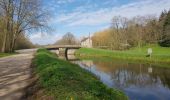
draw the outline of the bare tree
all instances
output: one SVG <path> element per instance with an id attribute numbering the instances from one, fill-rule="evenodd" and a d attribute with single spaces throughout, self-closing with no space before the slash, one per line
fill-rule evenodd
<path id="1" fill-rule="evenodd" d="M 77 41 L 74 35 L 70 32 L 66 33 L 62 38 L 63 39 L 61 39 L 54 44 L 67 45 L 73 45 L 77 44 Z"/>
<path id="2" fill-rule="evenodd" d="M 2 10 L 1 9 L 3 19 L 4 19 L 5 26 L 4 39 L 2 48 L 2 52 L 5 52 L 6 49 L 6 52 L 12 52 L 14 49 L 16 41 L 18 37 L 21 33 L 25 33 L 26 31 L 37 30 L 42 29 L 46 27 L 47 15 L 43 9 L 43 7 L 40 0 L 0 0 L 0 7 Z"/>
<path id="3" fill-rule="evenodd" d="M 126 35 L 128 24 L 128 19 L 124 17 L 119 16 L 115 16 L 112 20 L 112 29 L 117 31 L 113 31 L 113 39 L 111 40 L 115 40 L 117 41 L 112 41 L 112 45 L 113 43 L 115 47 L 116 46 L 116 48 L 123 48 L 121 46 L 125 44 L 127 44 L 127 40 Z M 117 44 L 117 46 L 115 45 Z"/>
<path id="4" fill-rule="evenodd" d="M 110 49 L 121 49 L 121 50 L 129 48 L 131 46 L 136 46 L 140 48 L 142 45 L 150 43 L 157 43 L 159 40 L 161 31 L 159 25 L 158 19 L 153 16 L 137 16 L 131 19 L 128 19 L 124 17 L 117 16 L 113 18 L 111 28 L 108 29 L 103 31 L 97 32 L 94 34 L 93 38 L 93 42 L 94 46 L 109 46 Z"/>

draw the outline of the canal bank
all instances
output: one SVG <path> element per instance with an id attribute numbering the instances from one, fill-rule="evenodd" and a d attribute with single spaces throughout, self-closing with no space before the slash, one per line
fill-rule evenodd
<path id="1" fill-rule="evenodd" d="M 40 92 L 34 94 L 35 98 L 40 100 L 40 99 L 44 98 L 52 100 L 58 99 L 61 100 L 66 99 L 71 100 L 69 99 L 78 100 L 82 99 L 95 100 L 103 100 L 101 99 L 108 100 L 127 100 L 127 98 L 123 93 L 118 90 L 109 88 L 106 86 L 92 74 L 89 72 L 81 68 L 77 64 L 73 64 L 67 61 L 61 60 L 57 58 L 55 54 L 49 52 L 46 50 L 42 49 L 37 52 L 33 61 L 33 63 L 35 67 L 35 71 L 39 78 L 38 83 L 39 84 L 41 88 Z"/>
<path id="2" fill-rule="evenodd" d="M 100 80 L 102 82 L 106 85 L 111 88 L 116 88 L 121 90 L 128 96 L 130 100 L 169 100 L 170 98 L 170 73 L 170 60 L 169 62 L 170 58 L 169 48 L 164 48 L 160 47 L 156 46 L 158 47 L 153 47 L 154 52 L 151 58 L 146 57 L 146 52 L 148 47 L 143 48 L 142 47 L 140 51 L 136 48 L 132 50 L 122 51 L 115 51 L 99 49 L 91 48 L 82 48 L 76 52 L 76 56 L 82 61 L 77 61 L 73 62 L 97 76 Z"/>
<path id="3" fill-rule="evenodd" d="M 166 48 L 158 46 L 152 46 L 153 52 L 152 57 L 146 57 L 147 53 L 147 48 L 149 48 L 149 46 L 145 46 L 147 47 L 139 48 L 135 48 L 128 50 L 122 51 L 108 50 L 92 48 L 82 48 L 76 51 L 76 56 L 81 59 L 91 59 L 96 60 L 94 59 L 108 60 L 116 60 L 120 61 L 121 60 L 127 62 L 142 63 L 146 63 L 150 64 L 150 63 L 158 65 L 161 65 L 161 67 L 169 67 L 170 69 L 170 52 L 170 48 Z"/>
<path id="4" fill-rule="evenodd" d="M 170 98 L 170 73 L 170 69 L 166 67 L 161 67 L 160 65 L 156 65 L 152 63 L 136 63 L 127 61 L 110 59 L 89 59 L 91 58 L 87 59 L 76 60 L 77 58 L 72 55 L 68 57 L 68 60 L 72 62 L 73 63 L 77 64 L 82 68 L 90 72 L 97 77 L 104 84 L 111 88 L 117 89 L 122 91 L 127 95 L 130 100 L 169 100 Z"/>

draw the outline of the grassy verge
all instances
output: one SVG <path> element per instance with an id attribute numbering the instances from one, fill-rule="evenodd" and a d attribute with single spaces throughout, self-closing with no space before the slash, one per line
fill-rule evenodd
<path id="1" fill-rule="evenodd" d="M 126 100 L 127 98 L 123 93 L 117 90 L 108 88 L 103 84 L 94 76 L 89 72 L 88 72 L 81 68 L 77 65 L 63 60 L 58 59 L 55 55 L 51 53 L 46 50 L 42 49 L 41 49 L 36 53 L 34 61 L 33 62 L 36 67 L 35 70 L 37 74 L 39 77 L 39 85 L 45 89 L 45 92 L 42 94 L 46 96 L 42 96 L 43 98 L 45 97 L 56 100 L 81 100 Z M 43 99 L 39 97 L 38 97 L 36 98 Z"/>
<path id="2" fill-rule="evenodd" d="M 161 47 L 156 45 L 150 45 L 152 46 L 146 46 L 139 49 L 140 48 L 133 48 L 129 50 L 123 51 L 115 51 L 99 49 L 91 48 L 83 48 L 79 49 L 76 53 L 77 56 L 81 58 L 110 58 L 108 59 L 113 58 L 128 60 L 141 62 L 145 62 L 160 63 L 168 63 L 169 65 L 170 61 L 170 48 Z M 153 49 L 153 53 L 151 59 L 150 57 L 146 57 L 147 52 L 147 48 L 148 48 L 151 47 Z"/>
<path id="3" fill-rule="evenodd" d="M 7 56 L 14 55 L 14 53 L 0 53 L 0 58 L 3 57 Z"/>

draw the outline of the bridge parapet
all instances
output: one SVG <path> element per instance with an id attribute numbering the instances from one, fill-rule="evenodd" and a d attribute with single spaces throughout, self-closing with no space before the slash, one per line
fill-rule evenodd
<path id="1" fill-rule="evenodd" d="M 55 50 L 56 48 L 56 50 L 60 48 L 73 49 L 78 49 L 82 47 L 79 45 L 52 45 L 50 46 L 45 46 L 46 49 L 51 50 Z"/>

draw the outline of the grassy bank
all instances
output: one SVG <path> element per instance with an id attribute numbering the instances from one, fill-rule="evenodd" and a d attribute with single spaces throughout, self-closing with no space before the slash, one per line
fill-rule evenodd
<path id="1" fill-rule="evenodd" d="M 0 58 L 3 57 L 13 55 L 15 53 L 0 53 Z"/>
<path id="2" fill-rule="evenodd" d="M 51 53 L 46 50 L 42 49 L 41 49 L 36 53 L 35 58 L 33 61 L 34 65 L 36 66 L 35 71 L 39 78 L 38 84 L 44 89 L 43 95 L 37 97 L 36 99 L 49 98 L 50 98 L 50 100 L 76 100 L 102 100 L 126 100 L 127 98 L 123 93 L 117 90 L 108 88 L 103 84 L 95 77 L 90 73 L 81 68 L 77 65 L 63 60 L 58 59 L 55 55 Z"/>
<path id="3" fill-rule="evenodd" d="M 114 58 L 128 60 L 143 62 L 147 62 L 160 63 L 170 63 L 170 48 L 161 47 L 156 45 L 151 45 L 149 46 L 145 46 L 141 48 L 133 48 L 129 50 L 123 51 L 116 51 L 115 49 L 115 51 L 99 49 L 91 48 L 83 48 L 79 49 L 76 53 L 80 58 L 99 58 L 103 57 L 108 58 Z M 153 53 L 151 59 L 150 57 L 146 57 L 147 51 L 147 50 L 150 46 L 153 50 Z"/>

